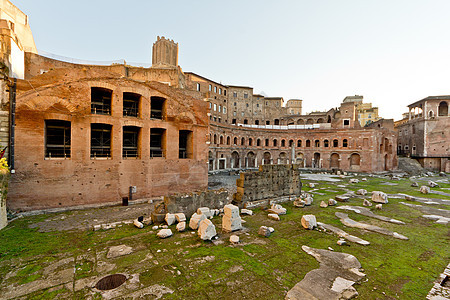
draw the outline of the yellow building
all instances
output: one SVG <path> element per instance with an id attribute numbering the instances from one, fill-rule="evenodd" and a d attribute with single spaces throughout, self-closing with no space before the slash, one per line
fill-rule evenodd
<path id="1" fill-rule="evenodd" d="M 378 107 L 372 107 L 372 103 L 363 103 L 363 96 L 357 95 L 353 96 L 348 96 L 343 100 L 344 104 L 346 102 L 354 102 L 357 104 L 356 107 L 356 112 L 358 115 L 358 119 L 360 123 L 363 127 L 382 118 L 378 116 Z"/>

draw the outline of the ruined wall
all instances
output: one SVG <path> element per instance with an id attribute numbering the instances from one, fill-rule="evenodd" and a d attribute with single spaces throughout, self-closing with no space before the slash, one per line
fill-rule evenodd
<path id="1" fill-rule="evenodd" d="M 8 196 L 8 206 L 13 209 L 26 210 L 53 207 L 100 203 L 118 201 L 123 197 L 128 196 L 129 186 L 137 186 L 137 192 L 133 195 L 134 199 L 160 196 L 178 192 L 188 192 L 205 189 L 207 185 L 206 140 L 208 132 L 207 106 L 205 102 L 187 95 L 180 90 L 155 82 L 145 83 L 118 77 L 96 77 L 100 75 L 113 76 L 100 68 L 87 71 L 64 69 L 53 70 L 35 77 L 29 82 L 21 81 L 18 87 L 16 122 L 16 171 L 11 180 L 11 192 Z M 70 157 L 56 158 L 46 157 L 45 133 L 45 120 L 60 120 L 69 121 L 71 133 Z M 111 124 L 111 157 L 91 157 L 91 123 Z M 111 115 L 91 114 L 91 87 L 100 87 L 112 90 Z M 138 157 L 129 158 L 123 157 L 123 126 L 134 126 L 139 128 Z M 165 157 L 150 157 L 150 128 L 166 129 Z M 123 92 L 131 92 L 141 95 L 139 117 L 128 117 L 123 115 Z M 193 135 L 192 148 L 192 157 L 187 159 L 179 159 L 179 130 L 191 130 Z M 167 99 L 164 119 L 151 119 L 150 114 L 152 95 Z"/>
<path id="2" fill-rule="evenodd" d="M 211 209 L 220 209 L 229 202 L 229 195 L 228 191 L 224 190 L 210 190 L 212 191 L 207 191 L 191 193 L 187 194 L 179 194 L 167 196 L 164 197 L 164 201 L 165 207 L 167 212 L 172 213 L 177 213 L 182 212 L 189 218 L 200 207 L 207 207 Z"/>
<path id="3" fill-rule="evenodd" d="M 277 201 L 289 199 L 289 197 L 299 196 L 301 192 L 301 185 L 299 167 L 299 165 L 261 165 L 258 171 L 240 173 L 240 179 L 237 179 L 237 192 L 233 196 L 233 201 L 241 207 L 245 207 L 249 205 L 253 202 L 264 200 L 270 200 Z"/>

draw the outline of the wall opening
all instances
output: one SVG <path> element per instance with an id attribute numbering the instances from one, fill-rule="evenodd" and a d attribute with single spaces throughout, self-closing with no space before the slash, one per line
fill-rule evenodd
<path id="1" fill-rule="evenodd" d="M 124 126 L 123 129 L 123 140 L 122 157 L 125 158 L 135 158 L 139 157 L 139 137 L 140 129 L 139 127 L 131 126 Z"/>
<path id="2" fill-rule="evenodd" d="M 138 94 L 126 92 L 124 93 L 123 94 L 123 116 L 138 117 L 139 117 L 139 112 L 140 102 L 141 96 Z"/>
<path id="3" fill-rule="evenodd" d="M 70 158 L 71 150 L 71 124 L 69 121 L 53 120 L 45 120 L 45 157 L 48 158 L 56 157 L 63 158 Z"/>
<path id="4" fill-rule="evenodd" d="M 150 156 L 151 158 L 158 157 L 166 157 L 166 130 L 161 128 L 151 128 L 150 133 Z"/>
<path id="5" fill-rule="evenodd" d="M 152 96 L 151 99 L 151 105 L 150 118 L 153 119 L 159 119 L 163 120 L 165 116 L 165 109 L 166 101 L 164 98 L 155 96 Z"/>
<path id="6" fill-rule="evenodd" d="M 438 109 L 438 116 L 447 116 L 448 114 L 448 106 L 447 102 L 443 101 L 441 102 L 440 103 Z"/>
<path id="7" fill-rule="evenodd" d="M 111 110 L 112 90 L 96 87 L 91 87 L 91 113 L 94 114 L 111 115 Z"/>
<path id="8" fill-rule="evenodd" d="M 182 159 L 189 159 L 193 158 L 193 132 L 188 130 L 180 130 L 179 133 L 179 158 Z M 223 139 L 222 135 L 220 139 Z"/>
<path id="9" fill-rule="evenodd" d="M 90 154 L 91 158 L 95 158 L 100 157 L 100 158 L 111 157 L 111 139 L 112 125 L 98 123 L 100 124 L 93 123 L 91 126 L 91 152 Z"/>

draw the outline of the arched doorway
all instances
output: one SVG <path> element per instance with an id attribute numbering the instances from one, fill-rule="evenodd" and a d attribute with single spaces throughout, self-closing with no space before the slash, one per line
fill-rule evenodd
<path id="1" fill-rule="evenodd" d="M 302 119 L 298 119 L 297 121 L 297 125 L 304 125 L 305 123 L 306 122 Z"/>
<path id="2" fill-rule="evenodd" d="M 246 160 L 247 158 L 247 166 L 248 168 L 252 168 L 256 167 L 255 158 L 255 154 L 253 152 L 249 152 L 247 155 Z"/>
<path id="3" fill-rule="evenodd" d="M 331 153 L 330 160 L 330 168 L 339 168 L 340 166 L 340 158 L 338 154 L 337 153 L 333 153 L 332 155 Z"/>
<path id="4" fill-rule="evenodd" d="M 281 152 L 279 155 L 278 164 L 285 164 L 289 163 L 287 161 L 287 154 L 285 152 Z"/>
<path id="5" fill-rule="evenodd" d="M 314 153 L 314 159 L 312 167 L 315 168 L 320 168 L 321 166 L 320 157 L 320 153 L 316 153 L 318 152 Z"/>
<path id="6" fill-rule="evenodd" d="M 388 154 L 386 154 L 384 158 L 384 170 L 387 171 L 389 170 L 388 165 Z"/>
<path id="7" fill-rule="evenodd" d="M 360 168 L 360 155 L 357 153 L 352 153 L 350 157 L 350 169 L 353 170 L 359 170 Z"/>
<path id="8" fill-rule="evenodd" d="M 299 164 L 304 167 L 304 154 L 300 152 L 298 152 L 296 158 L 296 163 Z"/>
<path id="9" fill-rule="evenodd" d="M 271 164 L 271 154 L 269 152 L 265 152 L 263 156 L 263 164 Z"/>
<path id="10" fill-rule="evenodd" d="M 209 152 L 208 157 L 208 162 L 209 162 L 208 166 L 208 170 L 211 171 L 215 170 L 214 169 L 214 159 L 213 154 L 210 150 Z"/>
<path id="11" fill-rule="evenodd" d="M 448 106 L 447 102 L 443 101 L 441 102 L 440 103 L 438 109 L 438 116 L 447 116 L 448 114 Z"/>
<path id="12" fill-rule="evenodd" d="M 235 152 L 232 152 L 231 158 L 232 164 L 232 168 L 240 168 L 240 161 L 238 152 L 234 151 Z"/>

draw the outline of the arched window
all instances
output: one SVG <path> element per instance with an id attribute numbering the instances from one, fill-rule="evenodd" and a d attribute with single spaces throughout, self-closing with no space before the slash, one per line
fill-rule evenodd
<path id="1" fill-rule="evenodd" d="M 281 140 L 281 147 L 285 147 L 285 140 L 283 140 L 285 139 Z"/>
<path id="2" fill-rule="evenodd" d="M 333 147 L 338 147 L 338 141 L 339 140 L 335 139 L 333 141 Z"/>
<path id="3" fill-rule="evenodd" d="M 348 147 L 348 141 L 349 140 L 345 139 L 343 141 L 343 147 Z"/>
<path id="4" fill-rule="evenodd" d="M 320 141 L 319 140 L 315 140 L 315 147 L 320 147 Z"/>
<path id="5" fill-rule="evenodd" d="M 261 141 L 258 137 L 257 141 L 257 145 L 255 146 L 259 146 L 257 147 L 261 146 Z"/>
<path id="6" fill-rule="evenodd" d="M 223 136 L 220 136 L 220 144 L 223 144 L 224 142 Z"/>
<path id="7" fill-rule="evenodd" d="M 269 145 L 269 139 L 265 139 L 265 146 L 268 147 Z"/>
<path id="8" fill-rule="evenodd" d="M 277 139 L 274 139 L 273 142 L 273 146 L 276 147 L 277 145 Z"/>
<path id="9" fill-rule="evenodd" d="M 310 140 L 306 140 L 306 147 L 310 147 L 311 145 L 311 141 Z"/>
<path id="10" fill-rule="evenodd" d="M 438 110 L 438 116 L 447 116 L 448 114 L 448 105 L 446 101 L 442 101 L 439 105 Z"/>
<path id="11" fill-rule="evenodd" d="M 293 140 L 289 140 L 289 147 L 292 147 L 294 143 L 294 141 Z"/>
<path id="12" fill-rule="evenodd" d="M 306 122 L 302 119 L 298 119 L 297 121 L 297 125 L 304 125 L 305 123 Z"/>
<path id="13" fill-rule="evenodd" d="M 217 144 L 217 136 L 218 135 L 214 134 L 214 144 Z"/>
<path id="14" fill-rule="evenodd" d="M 228 135 L 227 140 L 227 145 L 230 145 L 230 137 Z"/>
<path id="15" fill-rule="evenodd" d="M 274 121 L 274 125 L 280 125 L 280 123 L 279 119 L 275 119 Z"/>
<path id="16" fill-rule="evenodd" d="M 245 144 L 245 139 L 243 136 L 241 139 L 241 145 L 244 146 Z"/>
<path id="17" fill-rule="evenodd" d="M 302 140 L 298 140 L 297 143 L 297 147 L 302 147 Z"/>
<path id="18" fill-rule="evenodd" d="M 324 147 L 329 147 L 329 142 L 326 138 L 326 140 L 324 140 Z"/>
<path id="19" fill-rule="evenodd" d="M 237 145 L 237 137 L 234 137 L 233 142 L 234 145 Z"/>
<path id="20" fill-rule="evenodd" d="M 307 119 L 306 124 L 314 124 L 314 120 L 312 118 L 308 118 L 310 119 Z"/>
<path id="21" fill-rule="evenodd" d="M 324 119 L 323 118 L 319 118 L 318 120 L 317 118 L 317 123 L 320 124 L 320 123 L 324 123 Z"/>
<path id="22" fill-rule="evenodd" d="M 253 140 L 252 138 L 249 138 L 248 143 L 249 146 L 252 146 Z"/>

